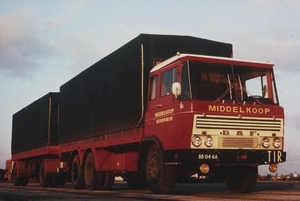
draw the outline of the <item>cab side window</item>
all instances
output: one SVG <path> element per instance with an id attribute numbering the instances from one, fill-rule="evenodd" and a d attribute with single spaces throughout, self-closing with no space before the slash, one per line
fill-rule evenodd
<path id="1" fill-rule="evenodd" d="M 165 72 L 163 73 L 162 74 L 161 80 L 162 78 L 161 85 L 161 91 L 160 89 L 161 96 L 165 96 L 171 94 L 172 92 L 172 84 L 177 81 L 177 67 L 173 69 Z"/>

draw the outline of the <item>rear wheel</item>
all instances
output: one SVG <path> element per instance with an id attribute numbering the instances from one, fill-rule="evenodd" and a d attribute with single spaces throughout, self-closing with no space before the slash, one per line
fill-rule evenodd
<path id="1" fill-rule="evenodd" d="M 247 193 L 251 191 L 252 191 L 256 184 L 258 172 L 258 167 L 242 166 L 243 167 L 238 167 L 234 168 L 232 172 L 234 173 L 230 175 L 230 176 L 225 182 L 225 184 L 229 190 L 235 193 Z"/>
<path id="2" fill-rule="evenodd" d="M 39 168 L 39 181 L 41 186 L 43 187 L 47 187 L 51 186 L 52 180 L 51 175 L 47 174 L 45 174 L 45 165 L 44 161 L 42 161 Z"/>
<path id="3" fill-rule="evenodd" d="M 170 193 L 173 189 L 175 185 L 177 177 L 177 171 L 176 167 L 172 166 L 168 166 L 164 165 L 163 157 L 163 153 L 162 153 L 157 145 L 152 145 L 148 153 L 146 161 L 146 176 L 148 185 L 150 189 L 153 193 L 160 194 L 165 194 Z"/>
<path id="4" fill-rule="evenodd" d="M 83 189 L 85 184 L 84 185 L 84 181 L 82 173 L 82 167 L 80 166 L 80 162 L 79 155 L 76 155 L 73 159 L 71 167 L 71 178 L 73 185 L 75 189 Z"/>
<path id="5" fill-rule="evenodd" d="M 14 186 L 20 186 L 22 182 L 22 177 L 17 177 L 17 165 L 16 163 L 13 167 L 12 174 L 12 180 L 14 184 Z"/>
<path id="6" fill-rule="evenodd" d="M 29 179 L 31 178 L 27 177 L 23 177 L 22 180 L 22 186 L 27 186 L 29 182 Z"/>
<path id="7" fill-rule="evenodd" d="M 94 156 L 93 153 L 89 153 L 85 161 L 84 168 L 84 179 L 86 187 L 86 188 L 90 190 L 99 189 L 101 188 L 101 183 L 103 179 L 103 173 L 96 171 L 95 166 Z"/>

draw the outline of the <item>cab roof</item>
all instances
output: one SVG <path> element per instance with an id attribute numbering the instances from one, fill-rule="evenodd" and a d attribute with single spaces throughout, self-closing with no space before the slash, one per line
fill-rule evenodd
<path id="1" fill-rule="evenodd" d="M 273 63 L 244 60 L 237 59 L 224 57 L 208 56 L 204 55 L 188 54 L 182 53 L 184 54 L 178 53 L 176 55 L 172 57 L 153 67 L 150 72 L 153 72 L 163 68 L 179 60 L 190 60 L 208 63 L 222 64 L 244 66 L 254 67 L 265 68 L 271 68 L 275 65 Z"/>

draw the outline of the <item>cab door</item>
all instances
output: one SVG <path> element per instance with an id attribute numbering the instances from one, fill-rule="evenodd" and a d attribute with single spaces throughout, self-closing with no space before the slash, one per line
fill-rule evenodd
<path id="1" fill-rule="evenodd" d="M 174 145 L 174 141 L 176 137 L 176 133 L 175 114 L 179 107 L 179 103 L 175 99 L 172 93 L 172 84 L 177 81 L 179 76 L 178 71 L 179 63 L 176 63 L 169 66 L 159 70 L 157 72 L 150 75 L 150 91 L 148 105 L 148 109 L 145 116 L 145 136 L 157 136 L 165 149 L 169 149 Z"/>

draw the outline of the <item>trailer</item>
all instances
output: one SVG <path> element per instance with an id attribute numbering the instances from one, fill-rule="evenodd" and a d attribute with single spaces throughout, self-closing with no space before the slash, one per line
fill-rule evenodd
<path id="1" fill-rule="evenodd" d="M 22 186 L 27 186 L 30 178 L 35 178 L 40 182 L 42 186 L 53 185 L 45 183 L 46 177 L 50 177 L 51 181 L 53 173 L 56 173 L 56 169 L 59 156 L 57 136 L 58 136 L 59 97 L 59 93 L 52 93 L 47 94 L 29 105 L 13 115 L 12 130 L 12 140 L 11 149 L 13 165 L 12 168 L 12 180 L 15 186 L 24 185 Z M 48 171 L 44 171 L 46 167 Z M 44 166 L 46 162 L 47 167 Z"/>
<path id="2" fill-rule="evenodd" d="M 59 123 L 55 156 L 50 159 L 38 154 L 39 162 L 33 163 L 20 156 L 24 164 L 38 164 L 36 170 L 41 172 L 42 186 L 54 186 L 68 175 L 75 189 L 112 189 L 115 175 L 123 177 L 130 188 L 141 188 L 146 186 L 154 193 L 170 193 L 178 182 L 224 182 L 232 192 L 250 192 L 255 186 L 259 165 L 269 165 L 270 172 L 277 172 L 278 164 L 286 161 L 286 154 L 283 150 L 284 146 L 284 111 L 279 102 L 273 69 L 274 64 L 269 63 L 232 59 L 232 44 L 186 36 L 141 34 L 126 44 L 88 68 L 60 87 L 57 118 Z M 31 150 L 20 150 L 19 155 Z M 38 120 L 36 115 L 33 119 Z"/>

